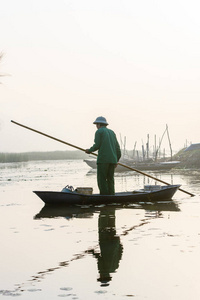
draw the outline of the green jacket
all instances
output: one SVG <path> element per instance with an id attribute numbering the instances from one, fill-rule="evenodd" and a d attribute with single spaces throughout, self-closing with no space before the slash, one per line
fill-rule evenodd
<path id="1" fill-rule="evenodd" d="M 97 164 L 98 163 L 110 163 L 117 164 L 121 156 L 121 152 L 120 147 L 115 134 L 114 132 L 106 127 L 103 126 L 98 129 L 95 134 L 94 144 L 89 150 L 89 152 L 93 152 L 97 150 L 98 150 Z"/>

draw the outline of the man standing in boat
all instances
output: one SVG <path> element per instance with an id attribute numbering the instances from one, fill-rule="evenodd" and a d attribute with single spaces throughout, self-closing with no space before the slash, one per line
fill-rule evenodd
<path id="1" fill-rule="evenodd" d="M 108 123 L 105 118 L 101 116 L 96 119 L 92 124 L 96 124 L 97 130 L 95 134 L 94 145 L 90 148 L 85 150 L 87 154 L 89 154 L 97 150 L 98 150 L 97 165 L 97 181 L 101 196 L 102 195 L 115 195 L 114 176 L 114 171 L 121 156 L 121 152 L 120 147 L 115 134 L 113 131 L 107 128 Z"/>

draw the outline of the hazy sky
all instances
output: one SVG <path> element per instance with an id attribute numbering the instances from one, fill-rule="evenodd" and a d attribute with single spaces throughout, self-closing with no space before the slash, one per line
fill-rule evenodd
<path id="1" fill-rule="evenodd" d="M 86 149 L 92 145 L 96 128 L 92 123 L 100 115 L 106 116 L 110 128 L 116 132 L 118 139 L 126 137 L 128 150 L 133 148 L 136 141 L 139 149 L 149 133 L 151 146 L 154 142 L 154 134 L 161 138 L 167 123 L 173 149 L 178 150 L 184 146 L 186 139 L 190 142 L 196 143 L 200 142 L 199 132 L 200 90 L 200 2 L 196 0 L 123 0 L 33 0 L 2 0 L 1 4 L 0 17 L 0 51 L 5 54 L 0 65 L 0 72 L 10 76 L 1 77 L 0 94 L 0 152 L 13 152 L 43 150 L 65 150 L 70 148 L 12 124 L 11 119 Z M 166 136 L 164 143 L 168 144 Z"/>

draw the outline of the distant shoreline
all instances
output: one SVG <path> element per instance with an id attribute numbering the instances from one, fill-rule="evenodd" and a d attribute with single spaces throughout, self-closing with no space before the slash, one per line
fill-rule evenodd
<path id="1" fill-rule="evenodd" d="M 65 151 L 51 151 L 41 152 L 37 151 L 33 152 L 15 153 L 0 153 L 0 163 L 4 163 L 25 162 L 31 161 L 48 160 L 63 160 L 84 159 L 82 160 L 89 158 L 88 154 L 78 150 L 72 151 L 67 150 Z M 188 151 L 183 151 L 186 149 L 183 149 L 173 156 L 173 160 L 177 160 L 180 161 L 180 165 L 175 168 L 178 169 L 182 169 L 186 168 L 195 169 L 200 169 L 200 149 Z"/>
<path id="2" fill-rule="evenodd" d="M 41 160 L 57 160 L 76 159 L 83 159 L 88 158 L 88 155 L 79 151 L 50 151 L 48 152 L 34 152 L 14 153 L 0 153 L 0 163 L 2 163 L 23 162 Z"/>

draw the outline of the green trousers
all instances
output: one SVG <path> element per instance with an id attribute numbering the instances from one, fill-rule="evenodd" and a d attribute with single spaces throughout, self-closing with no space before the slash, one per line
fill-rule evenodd
<path id="1" fill-rule="evenodd" d="M 114 195 L 115 193 L 114 178 L 115 164 L 104 163 L 101 163 L 97 164 L 97 181 L 101 196 L 102 195 Z"/>

